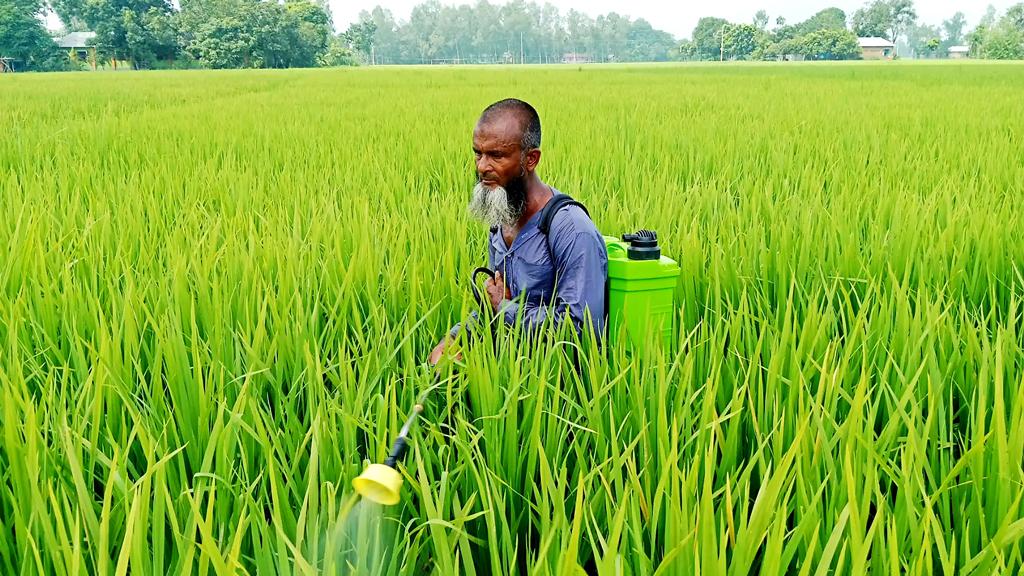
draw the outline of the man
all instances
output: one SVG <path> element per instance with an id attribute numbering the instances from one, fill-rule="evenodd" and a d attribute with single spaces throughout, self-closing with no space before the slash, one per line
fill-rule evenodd
<path id="1" fill-rule="evenodd" d="M 605 283 L 607 272 L 607 253 L 603 238 L 583 209 L 574 205 L 565 206 L 554 213 L 547 237 L 538 228 L 541 211 L 557 192 L 540 179 L 537 170 L 541 157 L 541 128 L 539 116 L 531 105 L 519 99 L 505 99 L 488 106 L 478 120 L 473 135 L 477 182 L 468 207 L 471 215 L 491 228 L 489 240 L 489 266 L 497 275 L 485 285 L 491 308 L 508 324 L 514 324 L 521 314 L 525 327 L 537 327 L 553 314 L 553 324 L 558 325 L 568 317 L 577 330 L 585 329 L 587 321 L 599 337 L 603 332 L 605 320 Z M 430 354 L 430 362 L 435 365 L 460 329 L 458 323 Z"/>

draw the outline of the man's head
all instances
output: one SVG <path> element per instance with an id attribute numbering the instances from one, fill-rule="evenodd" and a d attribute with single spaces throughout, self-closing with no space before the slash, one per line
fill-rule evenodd
<path id="1" fill-rule="evenodd" d="M 477 181 L 469 207 L 470 214 L 490 225 L 511 226 L 519 219 L 525 206 L 528 182 L 533 175 L 540 160 L 541 130 L 539 115 L 531 105 L 519 99 L 505 99 L 488 106 L 480 116 L 473 133 L 473 147 L 476 160 L 476 173 Z"/>

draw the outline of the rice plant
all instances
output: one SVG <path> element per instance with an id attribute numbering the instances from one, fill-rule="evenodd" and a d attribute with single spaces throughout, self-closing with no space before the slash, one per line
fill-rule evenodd
<path id="1" fill-rule="evenodd" d="M 48 75 L 0 79 L 0 390 L 0 572 L 7 574 L 1018 574 L 1024 567 L 1024 269 L 1024 164 L 1020 158 L 1024 79 L 1020 65 L 847 65 L 467 68 Z M 404 465 L 401 503 L 377 509 L 357 500 L 350 483 L 368 462 L 380 462 L 415 400 L 434 380 L 423 360 L 441 335 L 474 307 L 467 274 L 486 260 L 486 230 L 464 212 L 473 180 L 470 132 L 482 107 L 511 95 L 535 104 L 544 124 L 543 179 L 583 201 L 606 235 L 651 227 L 682 267 L 675 346 L 644 359 L 562 332 L 531 340 L 506 330 L 465 345 L 463 361 L 445 365 Z"/>

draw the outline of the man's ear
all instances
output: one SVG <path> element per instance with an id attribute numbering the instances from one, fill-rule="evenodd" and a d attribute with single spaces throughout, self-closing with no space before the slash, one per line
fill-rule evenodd
<path id="1" fill-rule="evenodd" d="M 540 161 L 541 155 L 541 151 L 538 147 L 530 150 L 526 152 L 525 159 L 525 167 L 528 172 L 533 172 L 536 168 Z"/>

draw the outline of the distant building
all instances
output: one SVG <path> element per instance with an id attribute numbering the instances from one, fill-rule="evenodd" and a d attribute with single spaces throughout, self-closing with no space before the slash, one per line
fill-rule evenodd
<path id="1" fill-rule="evenodd" d="M 949 48 L 948 53 L 950 59 L 965 59 L 969 57 L 970 47 L 961 45 L 959 46 L 953 46 Z"/>
<path id="2" fill-rule="evenodd" d="M 891 59 L 895 48 L 893 43 L 883 38 L 875 37 L 865 37 L 857 39 L 861 48 L 864 60 L 876 60 Z"/>
<path id="3" fill-rule="evenodd" d="M 593 61 L 588 54 L 572 52 L 570 53 L 566 53 L 563 55 L 562 62 L 564 64 L 573 64 L 592 63 Z"/>
<path id="4" fill-rule="evenodd" d="M 96 69 L 96 48 L 88 43 L 96 37 L 96 32 L 73 32 L 55 40 L 58 47 L 68 54 L 69 59 L 76 62 L 85 61 L 89 63 L 93 69 Z"/>

